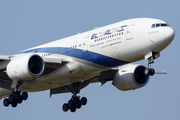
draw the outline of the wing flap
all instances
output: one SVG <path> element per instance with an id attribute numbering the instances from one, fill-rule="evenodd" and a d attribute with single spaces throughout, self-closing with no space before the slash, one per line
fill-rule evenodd
<path id="1" fill-rule="evenodd" d="M 70 61 L 66 58 L 52 57 L 46 57 L 48 58 L 43 58 L 44 62 L 47 63 L 51 63 L 54 64 L 52 63 L 56 64 L 60 64 L 69 62 Z"/>
<path id="2" fill-rule="evenodd" d="M 11 91 L 6 89 L 0 88 L 0 100 L 3 98 L 7 97 L 13 92 Z"/>

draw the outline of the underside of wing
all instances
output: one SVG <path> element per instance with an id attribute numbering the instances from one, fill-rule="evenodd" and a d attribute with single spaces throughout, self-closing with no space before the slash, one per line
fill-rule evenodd
<path id="1" fill-rule="evenodd" d="M 111 81 L 118 70 L 119 69 L 106 69 L 108 70 L 104 70 L 99 72 L 90 78 L 85 80 L 83 80 L 80 82 L 75 83 L 71 84 L 56 88 L 52 89 L 51 88 L 50 95 L 50 96 L 54 94 L 66 93 L 70 92 L 73 93 L 74 91 L 74 86 L 76 86 L 76 88 L 79 88 L 74 92 L 79 93 L 80 91 L 80 90 L 87 86 L 91 83 L 95 83 L 100 82 L 100 86 L 101 86 L 107 82 L 107 81 Z"/>

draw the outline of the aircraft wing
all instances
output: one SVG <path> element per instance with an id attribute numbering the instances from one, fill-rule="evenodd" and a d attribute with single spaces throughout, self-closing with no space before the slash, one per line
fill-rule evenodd
<path id="1" fill-rule="evenodd" d="M 0 99 L 1 99 L 5 97 L 6 97 L 12 93 L 13 88 L 11 87 L 13 82 L 6 73 L 6 68 L 9 62 L 10 62 L 10 58 L 14 57 L 15 56 L 10 56 L 0 55 Z M 68 62 L 70 61 L 66 58 L 50 57 L 46 57 L 48 58 L 43 58 L 44 64 L 45 62 L 45 67 L 44 71 L 42 75 L 45 75 L 50 73 L 56 70 Z"/>
<path id="2" fill-rule="evenodd" d="M 100 82 L 100 86 L 101 86 L 107 82 L 107 81 L 111 81 L 118 70 L 118 68 L 112 68 L 110 69 L 104 70 L 99 72 L 92 77 L 88 79 L 84 80 L 83 80 L 75 85 L 79 86 L 78 87 L 77 91 L 75 92 L 78 93 L 79 93 L 81 89 L 82 89 L 87 86 L 91 83 L 95 83 Z M 70 85 L 66 85 L 61 87 L 55 88 L 50 90 L 50 96 L 54 94 L 66 93 L 71 92 L 73 92 L 70 90 L 73 90 L 73 84 L 68 84 Z"/>
<path id="3" fill-rule="evenodd" d="M 3 71 L 6 67 L 9 62 L 9 61 L 11 57 L 11 56 L 4 55 L 0 55 L 0 99 L 7 97 L 8 95 L 12 93 L 13 92 L 9 89 L 10 90 L 4 88 L 10 88 L 10 83 L 11 85 L 12 81 Z"/>
<path id="4" fill-rule="evenodd" d="M 9 58 L 12 56 L 0 55 L 0 62 L 2 61 L 6 61 L 11 59 Z"/>

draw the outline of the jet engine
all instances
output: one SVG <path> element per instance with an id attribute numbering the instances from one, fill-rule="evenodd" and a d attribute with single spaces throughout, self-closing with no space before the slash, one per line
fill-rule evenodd
<path id="1" fill-rule="evenodd" d="M 146 67 L 145 67 L 141 65 L 128 65 L 128 66 L 121 68 L 119 68 L 119 70 L 115 75 L 113 79 L 113 84 L 117 89 L 125 91 L 127 90 L 131 90 L 139 88 L 145 86 L 149 81 L 149 75 L 146 75 L 145 72 Z"/>
<path id="2" fill-rule="evenodd" d="M 42 74 L 44 70 L 44 62 L 43 60 L 39 55 L 35 54 L 30 54 L 32 55 L 27 55 L 16 57 L 11 60 L 7 66 L 7 67 L 6 71 L 9 77 L 13 80 L 17 81 L 24 80 L 28 80 L 38 76 Z"/>

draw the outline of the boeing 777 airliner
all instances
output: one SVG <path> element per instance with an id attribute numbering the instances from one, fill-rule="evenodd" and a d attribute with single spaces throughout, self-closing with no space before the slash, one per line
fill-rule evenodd
<path id="1" fill-rule="evenodd" d="M 156 72 L 151 66 L 154 60 L 160 56 L 160 52 L 170 44 L 174 38 L 175 34 L 174 30 L 165 22 L 159 19 L 145 18 L 137 18 L 123 21 L 102 27 L 96 28 L 92 30 L 52 42 L 28 49 L 18 52 L 12 55 L 0 55 L 0 99 L 4 98 L 3 103 L 5 107 L 10 106 L 15 107 L 24 100 L 27 100 L 28 96 L 28 92 L 35 92 L 39 91 L 50 90 L 50 95 L 70 92 L 73 94 L 71 99 L 66 103 L 63 104 L 62 108 L 65 112 L 69 110 L 73 113 L 87 103 L 87 98 L 83 97 L 77 96 L 81 89 L 92 83 L 99 82 L 101 86 L 110 80 L 116 88 L 123 91 L 136 89 L 145 86 L 149 81 L 149 76 L 153 76 Z M 128 64 L 137 61 L 141 60 L 146 58 L 148 62 L 148 67 L 142 65 Z"/>

